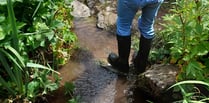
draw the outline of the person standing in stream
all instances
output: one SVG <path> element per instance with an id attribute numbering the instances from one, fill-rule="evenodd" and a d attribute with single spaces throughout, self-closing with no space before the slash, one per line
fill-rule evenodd
<path id="1" fill-rule="evenodd" d="M 148 58 L 151 46 L 152 40 L 155 37 L 154 30 L 153 24 L 154 26 L 155 17 L 156 17 L 161 4 L 163 3 L 163 0 L 118 0 L 117 15 L 118 15 L 117 22 L 117 37 L 118 51 L 118 55 L 114 53 L 110 53 L 107 59 L 110 64 L 112 65 L 113 69 L 115 69 L 120 72 L 128 74 L 129 70 L 129 58 L 131 42 L 131 33 L 130 35 L 132 22 L 137 12 L 137 11 L 141 9 L 142 13 L 140 17 L 139 15 L 138 22 L 138 28 L 141 34 L 140 39 L 139 50 L 136 57 L 133 60 L 134 67 L 136 71 L 137 74 L 141 73 L 145 71 L 146 65 Z"/>

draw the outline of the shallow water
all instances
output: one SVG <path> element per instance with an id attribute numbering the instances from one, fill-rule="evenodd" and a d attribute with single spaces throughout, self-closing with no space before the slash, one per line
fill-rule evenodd
<path id="1" fill-rule="evenodd" d="M 95 20 L 90 18 L 86 19 L 80 19 L 76 18 L 74 22 L 74 29 L 79 41 L 79 48 L 71 58 L 68 64 L 67 64 L 59 70 L 62 78 L 61 83 L 61 88 L 53 94 L 55 100 L 51 100 L 50 103 L 66 103 L 69 97 L 64 96 L 64 90 L 63 85 L 67 82 L 74 82 L 76 87 L 75 94 L 76 96 L 80 96 L 80 102 L 83 103 L 145 103 L 145 101 L 139 97 L 134 97 L 138 101 L 131 102 L 127 100 L 128 90 L 130 83 L 126 78 L 120 77 L 113 73 L 105 69 L 100 67 L 98 61 L 102 61 L 106 62 L 107 55 L 111 52 L 117 52 L 117 43 L 114 34 L 108 32 L 104 30 L 98 29 L 96 26 Z"/>

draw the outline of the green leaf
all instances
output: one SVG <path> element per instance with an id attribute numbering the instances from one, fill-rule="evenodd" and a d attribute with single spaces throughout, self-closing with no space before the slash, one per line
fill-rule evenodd
<path id="1" fill-rule="evenodd" d="M 31 63 L 27 63 L 26 66 L 32 68 L 36 68 L 48 70 L 58 74 L 60 74 L 60 73 L 50 68 L 39 64 Z"/>
<path id="2" fill-rule="evenodd" d="M 202 56 L 207 54 L 208 52 L 207 48 L 208 46 L 209 45 L 205 46 L 205 44 L 201 42 L 202 43 L 200 43 L 196 46 L 199 51 L 197 55 L 198 55 Z"/>
<path id="3" fill-rule="evenodd" d="M 58 90 L 58 85 L 55 83 L 51 83 L 46 85 L 47 90 L 52 91 L 56 90 L 57 88 Z"/>
<path id="4" fill-rule="evenodd" d="M 6 82 L 1 76 L 0 74 L 0 81 L 1 83 L 8 91 L 9 92 L 14 95 L 15 95 L 15 93 L 14 89 L 13 89 L 8 86 L 8 82 L 7 84 Z"/>
<path id="5" fill-rule="evenodd" d="M 15 65 L 20 69 L 23 71 L 22 67 L 20 65 L 17 61 L 16 58 L 15 58 L 11 55 L 9 55 L 11 54 L 3 50 L 0 50 L 1 51 L 8 57 L 8 59 L 12 60 Z"/>
<path id="6" fill-rule="evenodd" d="M 52 40 L 54 36 L 54 31 L 50 31 L 43 34 L 49 39 L 47 40 Z"/>
<path id="7" fill-rule="evenodd" d="M 57 20 L 53 22 L 52 26 L 59 29 L 63 28 L 65 25 L 65 24 L 58 20 Z"/>
<path id="8" fill-rule="evenodd" d="M 209 83 L 203 82 L 204 81 L 192 80 L 185 80 L 187 81 L 182 81 L 175 84 L 171 86 L 166 90 L 168 90 L 174 87 L 185 84 L 199 84 L 204 85 L 208 87 L 209 87 Z"/>
<path id="9" fill-rule="evenodd" d="M 35 81 L 31 81 L 28 85 L 28 87 L 27 85 L 28 89 L 27 93 L 28 97 L 32 98 L 33 97 L 37 94 L 34 93 L 38 92 L 35 90 L 38 90 L 39 86 L 39 82 Z"/>
<path id="10" fill-rule="evenodd" d="M 65 95 L 70 95 L 74 90 L 75 89 L 75 85 L 73 83 L 67 82 L 64 84 L 65 90 Z"/>
<path id="11" fill-rule="evenodd" d="M 7 4 L 6 0 L 0 0 L 0 5 L 6 5 Z"/>
<path id="12" fill-rule="evenodd" d="M 198 35 L 202 34 L 203 30 L 203 26 L 199 24 L 197 24 L 195 28 L 197 35 Z"/>
<path id="13" fill-rule="evenodd" d="M 3 40 L 5 37 L 6 36 L 4 32 L 3 31 L 2 27 L 0 25 L 0 40 Z"/>
<path id="14" fill-rule="evenodd" d="M 4 15 L 0 15 L 0 23 L 4 21 L 5 20 L 5 16 Z M 1 2 L 1 1 L 0 0 L 0 2 Z"/>
<path id="15" fill-rule="evenodd" d="M 7 3 L 7 1 L 5 0 L 0 0 L 0 5 L 6 5 Z M 12 2 L 18 1 L 16 2 L 22 2 L 22 0 L 12 0 Z"/>
<path id="16" fill-rule="evenodd" d="M 22 22 L 17 22 L 17 28 L 18 30 L 25 26 L 27 24 Z"/>
<path id="17" fill-rule="evenodd" d="M 32 19 L 34 17 L 40 7 L 40 6 L 43 1 L 41 0 L 40 0 L 38 5 L 35 10 L 32 16 Z"/>
<path id="18" fill-rule="evenodd" d="M 40 30 L 38 31 L 44 30 L 48 30 L 49 28 L 45 23 L 41 22 L 36 22 L 35 25 L 36 30 Z"/>
<path id="19" fill-rule="evenodd" d="M 2 64 L 4 68 L 7 72 L 9 76 L 13 82 L 17 83 L 17 80 L 13 72 L 12 71 L 12 70 L 9 65 L 7 59 L 5 58 L 5 54 L 4 56 L 0 51 L 0 58 L 1 64 Z"/>
<path id="20" fill-rule="evenodd" d="M 190 61 L 188 65 L 187 64 L 186 72 L 187 76 L 191 74 L 192 76 L 196 77 L 197 72 L 202 71 L 200 64 L 196 61 Z"/>
<path id="21" fill-rule="evenodd" d="M 12 29 L 12 37 L 13 37 L 12 41 L 12 45 L 15 49 L 15 50 L 19 51 L 19 47 L 18 46 L 19 42 L 17 29 L 16 22 L 15 14 L 14 13 L 12 0 L 7 0 L 7 6 L 10 23 L 9 21 L 10 25 L 11 23 Z"/>
<path id="22" fill-rule="evenodd" d="M 22 57 L 21 55 L 20 57 L 20 55 L 15 49 L 10 46 L 5 46 L 5 48 L 9 50 L 15 55 L 17 59 L 23 67 L 24 69 L 25 65 L 24 60 Z"/>
<path id="23" fill-rule="evenodd" d="M 40 46 L 43 47 L 45 47 L 45 41 L 44 40 L 40 42 Z"/>

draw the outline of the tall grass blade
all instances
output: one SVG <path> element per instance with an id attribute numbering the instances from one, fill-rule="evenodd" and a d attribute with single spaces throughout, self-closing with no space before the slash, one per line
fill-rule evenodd
<path id="1" fill-rule="evenodd" d="M 25 65 L 25 64 L 23 59 L 20 55 L 15 49 L 10 46 L 6 46 L 5 48 L 11 51 L 16 57 L 19 62 L 20 62 L 21 66 L 23 66 L 24 69 Z"/>
<path id="2" fill-rule="evenodd" d="M 8 87 L 8 86 L 7 82 L 3 79 L 1 75 L 0 76 L 0 81 L 4 87 L 8 90 L 9 93 L 10 91 L 10 94 L 15 95 L 15 92 L 12 88 Z"/>
<path id="3" fill-rule="evenodd" d="M 3 66 L 7 72 L 9 76 L 13 82 L 17 83 L 16 77 L 15 76 L 13 72 L 12 71 L 12 70 L 9 65 L 4 55 L 0 52 L 0 60 Z"/>
<path id="4" fill-rule="evenodd" d="M 209 87 L 209 83 L 207 83 L 202 81 L 194 80 L 188 80 L 186 81 L 182 81 L 175 84 L 168 88 L 168 90 L 176 86 L 182 85 L 185 84 L 199 84 L 204 85 L 208 87 Z"/>
<path id="5" fill-rule="evenodd" d="M 17 65 L 17 67 L 23 71 L 23 69 L 22 68 L 14 57 L 4 50 L 0 49 L 1 52 L 5 54 L 8 58 L 9 59 L 16 65 Z"/>
<path id="6" fill-rule="evenodd" d="M 17 77 L 17 82 L 18 92 L 21 94 L 23 94 L 24 90 L 23 89 L 23 83 L 22 76 L 23 78 L 22 71 L 20 69 L 19 70 L 15 64 L 14 69 L 14 71 L 13 69 L 16 79 Z"/>
<path id="7" fill-rule="evenodd" d="M 40 0 L 40 1 L 33 14 L 32 17 L 33 18 L 37 12 L 40 7 L 40 6 L 42 2 L 42 0 Z"/>
<path id="8" fill-rule="evenodd" d="M 16 21 L 14 13 L 12 0 L 7 0 L 7 6 L 9 17 L 10 23 L 12 27 L 12 35 L 13 39 L 12 40 L 12 45 L 14 48 L 15 49 L 19 52 L 18 44 L 19 42 L 18 38 L 18 34 L 17 30 Z"/>
<path id="9" fill-rule="evenodd" d="M 16 19 L 14 13 L 13 7 L 13 3 L 12 0 L 7 0 L 7 6 L 8 12 L 10 23 L 12 27 L 12 47 L 18 52 L 19 52 L 19 48 L 18 46 L 19 42 L 17 28 L 16 23 Z M 22 76 L 22 72 L 18 69 L 17 64 L 16 66 L 13 62 L 14 73 L 16 78 L 16 83 L 18 87 L 20 95 L 21 94 L 23 93 L 23 85 Z"/>

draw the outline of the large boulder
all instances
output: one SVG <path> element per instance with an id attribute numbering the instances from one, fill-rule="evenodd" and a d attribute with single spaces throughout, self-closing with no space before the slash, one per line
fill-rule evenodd
<path id="1" fill-rule="evenodd" d="M 154 65 L 146 71 L 138 76 L 138 79 L 136 83 L 138 88 L 147 94 L 161 101 L 162 102 L 164 102 L 176 98 L 173 95 L 172 91 L 168 91 L 167 89 L 172 85 L 176 83 L 176 77 L 179 71 L 179 68 L 173 65 L 169 65 L 171 64 L 167 65 Z M 167 92 L 171 92 L 170 96 L 169 93 Z"/>

